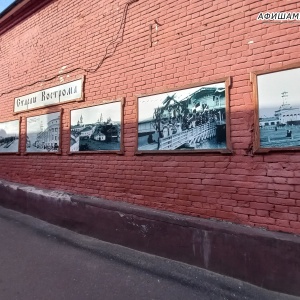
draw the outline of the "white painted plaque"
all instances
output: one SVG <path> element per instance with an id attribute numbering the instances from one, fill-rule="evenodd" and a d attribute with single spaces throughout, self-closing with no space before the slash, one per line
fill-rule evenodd
<path id="1" fill-rule="evenodd" d="M 79 79 L 71 82 L 43 90 L 20 97 L 15 98 L 14 105 L 14 112 L 16 113 L 29 110 L 51 105 L 56 105 L 64 102 L 76 100 L 82 98 L 83 84 L 83 79 Z"/>

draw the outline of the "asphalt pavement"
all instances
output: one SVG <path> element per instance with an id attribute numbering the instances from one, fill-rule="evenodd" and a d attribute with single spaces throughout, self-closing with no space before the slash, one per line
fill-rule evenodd
<path id="1" fill-rule="evenodd" d="M 266 290 L 244 282 L 182 263 L 147 254 L 120 246 L 111 244 L 64 229 L 20 213 L 0 207 L 0 300 L 133 300 L 137 299 L 176 300 L 237 299 L 256 299 L 261 300 L 268 299 L 277 300 L 300 299 L 295 297 Z"/>

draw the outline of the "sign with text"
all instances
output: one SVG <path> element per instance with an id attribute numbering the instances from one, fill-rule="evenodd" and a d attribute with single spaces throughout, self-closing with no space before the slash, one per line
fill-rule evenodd
<path id="1" fill-rule="evenodd" d="M 55 105 L 65 102 L 78 100 L 82 98 L 83 88 L 83 79 L 80 79 L 70 82 L 57 86 L 19 97 L 15 98 L 14 105 L 14 112 L 16 113 L 20 112 L 34 109 L 46 106 Z"/>

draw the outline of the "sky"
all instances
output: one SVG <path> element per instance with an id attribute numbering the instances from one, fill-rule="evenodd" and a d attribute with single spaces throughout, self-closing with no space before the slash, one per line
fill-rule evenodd
<path id="1" fill-rule="evenodd" d="M 300 74 L 300 68 L 296 68 L 296 69 L 281 71 L 269 74 L 259 75 L 257 79 L 258 85 L 259 112 L 259 117 L 273 117 L 275 112 L 283 103 L 282 92 L 287 92 L 287 96 L 284 101 L 286 102 L 294 107 L 299 107 L 300 105 L 299 97 L 300 93 L 300 86 L 299 82 Z"/>
<path id="2" fill-rule="evenodd" d="M 0 13 L 4 10 L 11 4 L 16 0 L 0 0 Z"/>
<path id="3" fill-rule="evenodd" d="M 119 122 L 121 122 L 121 103 L 119 100 L 118 102 L 108 103 L 96 106 L 93 106 L 80 109 L 72 110 L 71 113 L 71 125 L 77 125 L 77 123 L 81 116 L 83 117 L 83 123 L 86 124 L 92 124 L 97 122 L 101 115 L 102 113 L 102 117 L 103 121 L 108 121 L 106 120 L 110 117 L 112 121 Z"/>
<path id="4" fill-rule="evenodd" d="M 162 103 L 166 98 L 168 96 L 173 96 L 175 93 L 174 99 L 178 101 L 179 101 L 198 90 L 202 87 L 210 87 L 223 88 L 225 87 L 224 83 L 215 83 L 217 84 L 213 84 L 186 89 L 180 90 L 176 90 L 171 92 L 159 94 L 148 96 L 144 96 L 139 98 L 138 114 L 139 114 L 139 121 L 141 121 L 149 119 L 153 117 L 154 109 L 158 107 L 162 107 Z"/>
<path id="5" fill-rule="evenodd" d="M 27 134 L 30 140 L 34 139 L 33 143 L 35 140 L 36 138 L 38 133 L 41 131 L 41 123 L 43 126 L 43 130 L 46 130 L 48 126 L 48 122 L 60 116 L 60 113 L 58 112 L 54 113 L 52 113 L 38 116 L 32 117 L 27 118 Z"/>
<path id="6" fill-rule="evenodd" d="M 19 120 L 14 120 L 16 121 L 12 121 L 0 123 L 0 130 L 2 137 L 6 137 L 4 135 L 4 130 L 7 136 L 12 135 L 19 135 Z"/>

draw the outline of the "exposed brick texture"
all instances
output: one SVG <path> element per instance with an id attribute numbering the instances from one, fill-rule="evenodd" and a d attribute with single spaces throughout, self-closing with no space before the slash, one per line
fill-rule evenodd
<path id="1" fill-rule="evenodd" d="M 118 200 L 194 216 L 220 219 L 253 226 L 265 227 L 271 230 L 300 233 L 300 152 L 258 154 L 252 155 L 254 108 L 252 88 L 249 75 L 251 71 L 266 70 L 300 62 L 300 21 L 268 23 L 256 20 L 258 12 L 275 11 L 300 11 L 300 1 L 243 0 L 224 1 L 170 0 L 139 1 L 129 6 L 123 40 L 115 52 L 94 75 L 78 71 L 69 74 L 69 79 L 79 75 L 86 75 L 85 90 L 85 102 L 64 104 L 62 144 L 62 155 L 24 155 L 25 145 L 25 119 L 21 124 L 21 155 L 0 155 L 0 178 L 47 188 L 97 196 L 112 200 Z M 49 3 L 0 35 L 0 94 L 5 93 L 0 99 L 0 122 L 44 113 L 57 111 L 59 106 L 13 115 L 13 102 L 15 97 L 48 87 L 58 85 L 65 75 L 44 84 L 32 84 L 36 81 L 54 76 L 66 65 L 65 71 L 78 67 L 86 68 L 95 67 L 102 58 L 106 47 L 118 31 L 126 1 L 98 0 L 56 0 Z M 224 78 L 231 75 L 230 100 L 232 155 L 210 154 L 184 155 L 134 155 L 137 123 L 136 96 L 195 83 L 203 83 Z M 124 155 L 106 154 L 68 155 L 70 110 L 122 97 L 126 98 L 124 113 Z M 152 47 L 150 47 L 150 25 L 152 29 Z M 8 92 L 25 85 L 31 85 L 16 91 Z M 155 20 L 160 24 L 156 31 Z"/>

